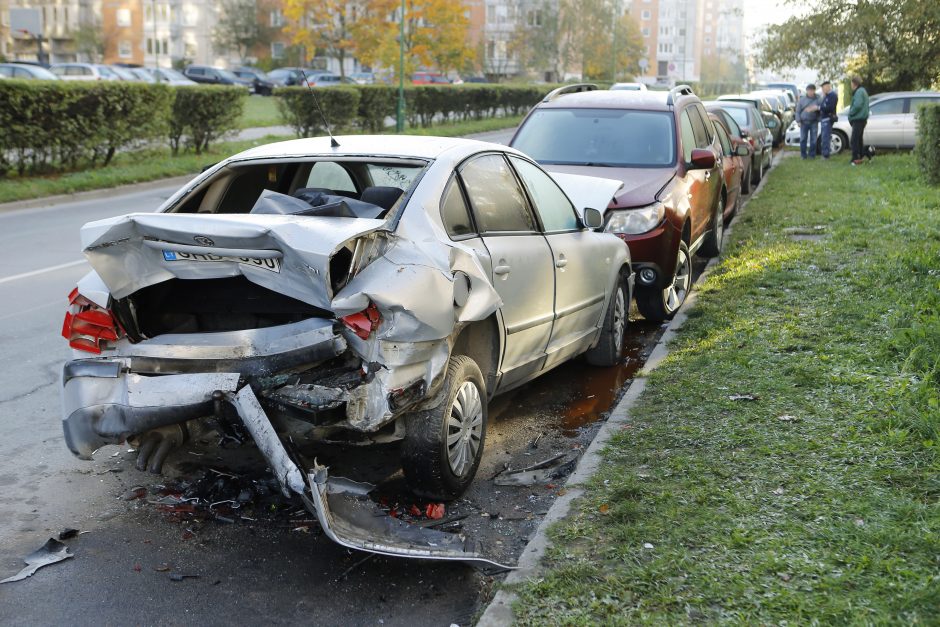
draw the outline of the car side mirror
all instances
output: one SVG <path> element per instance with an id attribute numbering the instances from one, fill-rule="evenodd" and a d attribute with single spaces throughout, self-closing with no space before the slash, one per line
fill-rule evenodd
<path id="1" fill-rule="evenodd" d="M 743 144 L 736 145 L 735 154 L 738 156 L 744 157 L 749 156 L 750 152 L 747 146 Z"/>
<path id="2" fill-rule="evenodd" d="M 585 208 L 583 212 L 583 223 L 586 228 L 591 229 L 597 229 L 602 227 L 603 223 L 603 216 L 601 212 L 594 208 Z"/>
<path id="3" fill-rule="evenodd" d="M 741 138 L 746 139 L 750 136 L 750 133 L 746 130 L 742 128 L 740 131 Z"/>
<path id="4" fill-rule="evenodd" d="M 712 169 L 716 164 L 716 159 L 715 155 L 711 150 L 705 149 L 693 149 L 691 155 L 690 164 L 692 169 Z"/>

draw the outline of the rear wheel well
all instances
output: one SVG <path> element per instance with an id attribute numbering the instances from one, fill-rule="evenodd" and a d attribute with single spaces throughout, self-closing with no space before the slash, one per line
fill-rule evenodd
<path id="1" fill-rule="evenodd" d="M 491 397 L 496 384 L 499 361 L 499 328 L 494 315 L 480 321 L 470 322 L 460 330 L 454 342 L 451 352 L 451 356 L 464 355 L 474 360 L 482 373 L 487 387 L 487 395 Z"/>
<path id="2" fill-rule="evenodd" d="M 691 225 L 689 220 L 686 220 L 683 226 L 681 238 L 687 245 L 691 245 Z"/>

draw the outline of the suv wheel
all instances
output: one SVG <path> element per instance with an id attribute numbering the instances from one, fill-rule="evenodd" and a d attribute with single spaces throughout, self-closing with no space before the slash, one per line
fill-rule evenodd
<path id="1" fill-rule="evenodd" d="M 677 256 L 676 268 L 672 277 L 667 284 L 661 287 L 637 287 L 636 303 L 640 313 L 649 321 L 660 322 L 672 318 L 684 302 L 691 287 L 692 267 L 688 246 L 684 241 L 680 241 Z"/>
<path id="2" fill-rule="evenodd" d="M 406 435 L 401 447 L 401 462 L 409 489 L 416 495 L 435 500 L 451 500 L 460 496 L 472 482 L 482 457 L 486 431 L 487 417 L 486 389 L 482 373 L 476 363 L 468 356 L 452 356 L 449 362 L 443 387 L 439 394 L 442 399 L 435 408 L 406 414 Z"/>
<path id="3" fill-rule="evenodd" d="M 721 249 L 724 227 L 724 208 L 726 204 L 726 193 L 723 189 L 713 215 L 712 225 L 709 232 L 698 251 L 701 256 L 709 258 L 719 256 Z"/>
<path id="4" fill-rule="evenodd" d="M 629 308 L 629 298 L 622 275 L 618 277 L 617 284 L 610 300 L 597 345 L 586 352 L 585 357 L 587 362 L 592 366 L 607 367 L 613 366 L 619 363 L 622 357 L 625 333 L 628 324 Z"/>

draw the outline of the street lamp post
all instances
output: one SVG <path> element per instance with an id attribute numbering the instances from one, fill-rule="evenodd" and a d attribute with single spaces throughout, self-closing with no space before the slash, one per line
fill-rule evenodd
<path id="1" fill-rule="evenodd" d="M 404 39 L 405 29 L 405 0 L 401 0 L 401 6 L 399 44 L 400 59 L 399 60 L 399 84 L 396 123 L 396 132 L 401 134 L 404 130 L 404 116 L 405 110 L 404 87 L 404 74 L 405 70 L 404 57 L 404 49 L 405 43 Z"/>

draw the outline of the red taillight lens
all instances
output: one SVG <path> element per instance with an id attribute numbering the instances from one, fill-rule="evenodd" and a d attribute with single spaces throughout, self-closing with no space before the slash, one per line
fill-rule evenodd
<path id="1" fill-rule="evenodd" d="M 101 353 L 101 341 L 106 340 L 115 341 L 124 335 L 113 315 L 109 310 L 104 309 L 93 303 L 79 293 L 76 287 L 69 295 L 69 309 L 66 313 L 62 330 L 62 336 L 68 340 L 71 348 L 97 354 Z"/>
<path id="2" fill-rule="evenodd" d="M 360 338 L 366 340 L 369 338 L 373 330 L 377 328 L 381 319 L 379 312 L 372 302 L 366 309 L 360 312 L 342 317 L 340 320 Z"/>

